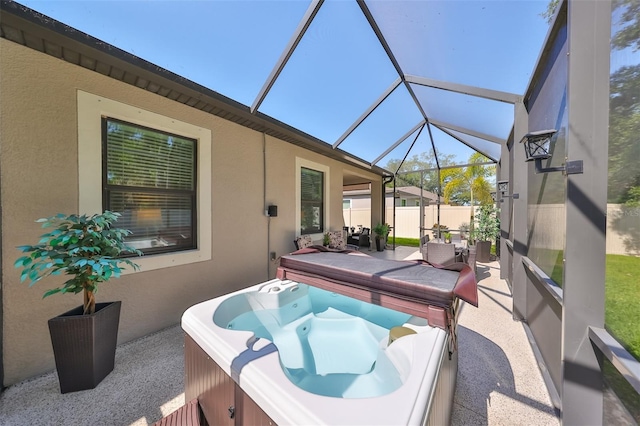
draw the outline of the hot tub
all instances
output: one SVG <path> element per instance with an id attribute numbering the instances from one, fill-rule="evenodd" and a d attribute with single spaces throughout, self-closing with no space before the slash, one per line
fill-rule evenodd
<path id="1" fill-rule="evenodd" d="M 446 329 L 428 326 L 427 320 L 293 281 L 276 279 L 192 306 L 183 315 L 182 326 L 186 333 L 185 354 L 185 397 L 187 401 L 197 397 L 209 424 L 353 425 L 448 424 L 457 370 L 457 354 L 450 346 Z"/>

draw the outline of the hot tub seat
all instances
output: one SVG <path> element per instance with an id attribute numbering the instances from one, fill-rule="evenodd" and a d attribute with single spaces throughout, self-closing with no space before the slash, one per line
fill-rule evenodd
<path id="1" fill-rule="evenodd" d="M 276 278 L 293 280 L 375 304 L 427 319 L 430 325 L 453 331 L 455 324 L 455 312 L 458 298 L 463 300 L 477 307 L 477 282 L 472 269 L 466 264 L 458 263 L 445 267 L 438 265 L 430 265 L 422 260 L 412 261 L 400 261 L 379 259 L 359 252 L 334 251 L 313 247 L 300 250 L 281 257 Z"/>

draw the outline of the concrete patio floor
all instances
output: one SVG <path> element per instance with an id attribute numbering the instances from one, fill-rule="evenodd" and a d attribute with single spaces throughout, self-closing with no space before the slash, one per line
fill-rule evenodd
<path id="1" fill-rule="evenodd" d="M 459 372 L 451 425 L 559 425 L 558 420 L 522 324 L 511 319 L 511 298 L 505 281 L 499 279 L 498 261 L 486 264 L 478 263 L 479 293 L 479 308 L 463 305 L 459 325 Z M 148 425 L 160 419 L 184 404 L 183 381 L 183 333 L 177 325 L 118 347 L 116 355 L 116 368 L 95 389 L 62 395 L 59 391 L 57 376 L 54 372 L 11 386 L 0 395 L 0 426 L 67 425 Z M 420 257 L 417 248 L 397 247 L 396 250 L 364 251 L 372 256 L 396 259 L 414 259 Z"/>

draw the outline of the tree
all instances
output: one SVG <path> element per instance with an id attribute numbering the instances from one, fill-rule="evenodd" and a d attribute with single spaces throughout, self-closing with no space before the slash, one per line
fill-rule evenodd
<path id="1" fill-rule="evenodd" d="M 459 205 L 492 204 L 493 200 L 491 196 L 494 186 L 489 178 L 495 175 L 495 166 L 477 165 L 473 165 L 465 167 L 447 169 L 441 170 L 441 179 L 443 190 L 444 202 L 448 204 Z M 469 157 L 469 164 L 490 162 L 490 160 L 482 154 L 476 152 Z"/>
<path id="2" fill-rule="evenodd" d="M 637 162 L 640 157 L 640 143 L 637 138 L 640 133 L 640 65 L 622 67 L 611 75 L 610 94 L 609 156 L 609 176 L 608 180 L 609 186 L 608 196 L 609 202 L 618 203 L 627 201 L 627 195 L 637 184 L 640 179 L 640 170 L 638 170 Z"/>
<path id="3" fill-rule="evenodd" d="M 640 64 L 623 66 L 613 72 L 610 78 L 610 105 L 608 201 L 612 203 L 622 203 L 628 206 L 635 201 L 640 202 L 640 172 L 637 165 L 637 160 L 640 156 L 640 141 L 637 136 L 640 132 Z M 616 22 L 612 22 L 615 33 L 612 38 L 611 45 L 613 50 L 621 51 L 629 48 L 634 52 L 640 51 L 640 3 L 636 0 L 613 0 L 612 7 L 613 12 L 612 16 L 618 18 Z M 559 5 L 559 0 L 550 0 L 543 16 L 550 20 Z"/>
<path id="4" fill-rule="evenodd" d="M 406 159 L 403 163 L 401 159 L 393 159 L 388 161 L 385 168 L 392 172 L 398 172 L 396 186 L 413 186 L 420 187 L 422 182 L 422 189 L 439 194 L 437 165 L 434 155 L 430 152 L 422 152 Z M 454 156 L 442 154 L 438 153 L 438 162 L 440 166 L 448 166 L 454 164 Z M 422 179 L 419 171 L 430 170 L 423 174 Z M 417 171 L 414 173 L 409 173 L 413 171 Z"/>
<path id="5" fill-rule="evenodd" d="M 551 21 L 560 2 L 559 0 L 550 0 L 545 11 L 539 15 L 546 19 L 547 23 L 551 24 Z"/>
<path id="6" fill-rule="evenodd" d="M 614 11 L 618 10 L 622 11 L 618 25 L 620 29 L 615 35 L 612 40 L 612 46 L 618 50 L 622 50 L 628 47 L 632 47 L 634 53 L 640 49 L 640 28 L 637 23 L 640 22 L 640 3 L 636 0 L 614 0 L 611 7 Z"/>
<path id="7" fill-rule="evenodd" d="M 466 166 L 466 167 L 446 169 L 441 171 L 441 180 L 443 188 L 444 201 L 446 204 L 461 205 L 468 205 L 471 207 L 470 212 L 470 228 L 472 233 L 474 228 L 474 206 L 478 203 L 481 205 L 494 204 L 491 195 L 494 185 L 487 179 L 495 175 L 495 166 L 477 165 Z M 470 156 L 468 163 L 484 163 L 490 161 L 487 157 L 477 152 Z"/>
<path id="8" fill-rule="evenodd" d="M 612 47 L 621 50 L 632 46 L 634 52 L 640 50 L 640 26 L 637 25 L 640 20 L 640 3 L 636 0 L 612 0 L 612 11 L 621 10 L 620 20 L 618 24 L 619 30 L 612 39 Z M 540 14 L 550 24 L 558 6 L 561 0 L 550 0 L 545 11 Z"/>

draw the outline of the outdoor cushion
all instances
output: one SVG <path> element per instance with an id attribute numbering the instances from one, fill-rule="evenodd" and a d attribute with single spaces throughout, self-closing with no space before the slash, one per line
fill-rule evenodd
<path id="1" fill-rule="evenodd" d="M 346 248 L 346 245 L 344 240 L 342 231 L 330 231 L 328 232 L 329 236 L 329 248 L 342 250 Z"/>
<path id="2" fill-rule="evenodd" d="M 310 235 L 301 235 L 301 236 L 295 239 L 294 242 L 297 248 L 298 249 L 302 249 L 310 246 L 313 245 L 313 242 Z"/>

